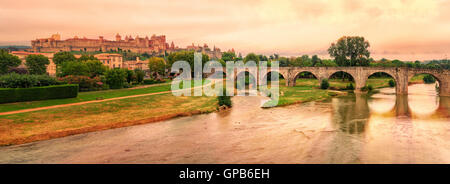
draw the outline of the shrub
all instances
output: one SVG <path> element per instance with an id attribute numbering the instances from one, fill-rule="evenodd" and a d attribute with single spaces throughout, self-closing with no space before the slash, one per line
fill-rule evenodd
<path id="1" fill-rule="evenodd" d="M 11 73 L 4 75 L 0 76 L 0 88 L 24 88 L 37 87 L 53 85 L 62 84 L 59 82 L 54 78 L 47 75 L 22 75 L 15 73 Z"/>
<path id="2" fill-rule="evenodd" d="M 0 88 L 0 103 L 20 102 L 27 101 L 31 101 L 51 99 L 72 98 L 77 97 L 78 91 L 78 85 L 74 84 L 67 84 L 65 85 L 59 85 L 39 87 L 27 88 Z"/>
<path id="3" fill-rule="evenodd" d="M 390 79 L 392 80 L 388 80 L 390 81 L 388 82 L 390 87 L 395 87 L 395 85 L 396 85 L 394 80 Z"/>
<path id="4" fill-rule="evenodd" d="M 423 81 L 427 84 L 435 83 L 436 81 L 436 80 L 433 76 L 428 74 L 429 75 L 425 75 L 423 79 Z"/>
<path id="5" fill-rule="evenodd" d="M 136 77 L 134 71 L 133 70 L 129 70 L 125 69 L 127 73 L 127 77 L 125 78 L 127 78 L 127 82 L 130 83 L 135 80 Z"/>
<path id="6" fill-rule="evenodd" d="M 143 70 L 139 69 L 135 69 L 135 72 L 134 70 L 136 77 L 136 82 L 138 83 L 142 83 L 144 79 L 145 73 Z"/>
<path id="7" fill-rule="evenodd" d="M 218 96 L 217 99 L 218 97 L 218 102 L 219 106 L 225 106 L 230 107 L 232 106 L 231 97 L 226 95 L 226 91 L 224 88 L 222 95 L 223 96 Z"/>
<path id="8" fill-rule="evenodd" d="M 328 80 L 327 79 L 323 79 L 320 85 L 320 88 L 323 89 L 328 89 L 330 85 L 329 84 Z"/>
<path id="9" fill-rule="evenodd" d="M 347 85 L 346 88 L 348 90 L 354 90 L 354 87 L 352 83 L 351 83 Z"/>
<path id="10" fill-rule="evenodd" d="M 373 86 L 371 85 L 367 85 L 369 86 L 363 86 L 365 87 L 361 88 L 361 91 L 372 91 L 373 90 Z"/>
<path id="11" fill-rule="evenodd" d="M 144 82 L 142 83 L 147 84 L 154 84 L 163 83 L 166 81 L 161 79 L 157 80 L 150 79 L 146 79 L 142 81 Z"/>
<path id="12" fill-rule="evenodd" d="M 125 81 L 126 83 L 127 74 L 126 70 L 117 68 L 109 70 L 105 73 L 105 75 L 107 84 L 109 85 L 111 89 L 118 89 L 123 88 Z"/>
<path id="13" fill-rule="evenodd" d="M 91 78 L 87 76 L 80 76 L 75 75 L 71 75 L 60 78 L 58 79 L 68 84 L 78 84 L 79 86 L 79 91 L 92 91 L 104 89 L 104 84 L 101 80 L 100 77 L 95 77 Z"/>
<path id="14" fill-rule="evenodd" d="M 368 85 L 368 90 L 371 91 L 373 90 L 373 86 L 372 85 Z"/>

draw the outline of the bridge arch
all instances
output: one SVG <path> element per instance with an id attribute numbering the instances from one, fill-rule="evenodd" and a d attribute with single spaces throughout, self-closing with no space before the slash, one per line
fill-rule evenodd
<path id="1" fill-rule="evenodd" d="M 344 80 L 347 78 L 349 79 L 348 83 L 353 84 L 351 83 L 356 83 L 353 85 L 355 89 L 360 89 L 365 85 L 361 83 L 363 81 L 358 81 L 356 77 L 355 79 L 355 75 L 350 72 L 348 72 L 344 70 L 336 70 L 338 71 L 333 71 L 328 74 L 327 78 L 330 84 L 330 88 L 335 88 L 344 89 L 348 87 L 346 86 L 337 86 L 333 85 L 331 79 L 335 78 L 337 79 L 339 78 Z"/>
<path id="2" fill-rule="evenodd" d="M 370 78 L 378 75 L 378 77 L 384 77 L 388 76 L 389 79 L 390 77 L 392 81 L 393 79 L 394 85 L 395 86 L 390 86 L 389 81 L 387 81 L 386 80 L 386 84 L 377 84 L 379 85 L 393 87 L 398 88 L 399 83 L 398 81 L 392 73 L 388 71 L 375 71 L 367 73 L 367 75 L 363 78 L 363 82 L 364 86 L 367 86 L 371 84 L 368 84 L 369 79 L 372 79 Z M 374 81 L 377 83 L 384 83 L 385 81 Z M 395 92 L 396 94 L 396 91 Z"/>
<path id="3" fill-rule="evenodd" d="M 301 74 L 308 74 L 312 77 L 318 80 L 320 80 L 319 75 L 313 71 L 307 70 L 298 70 L 300 71 L 296 71 L 293 76 L 290 82 L 291 82 L 291 85 L 289 86 L 294 86 L 296 85 L 296 81 L 299 77 L 300 79 Z"/>
<path id="4" fill-rule="evenodd" d="M 272 70 L 274 71 L 270 70 L 264 73 L 259 73 L 259 76 L 262 77 L 260 81 L 262 85 L 263 85 L 267 84 L 263 82 L 270 81 L 270 75 L 273 73 L 278 73 L 279 77 L 279 79 L 285 79 L 285 82 L 287 82 L 287 78 L 288 79 L 286 74 L 284 74 L 280 71 Z"/>

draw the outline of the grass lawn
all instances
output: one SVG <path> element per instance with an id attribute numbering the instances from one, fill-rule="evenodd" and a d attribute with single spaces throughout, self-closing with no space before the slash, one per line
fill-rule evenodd
<path id="1" fill-rule="evenodd" d="M 77 98 L 59 99 L 45 100 L 41 101 L 19 102 L 14 103 L 0 104 L 0 112 L 6 112 L 18 110 L 49 106 L 56 105 L 75 103 L 80 102 L 91 101 L 99 99 L 106 99 L 120 97 L 135 95 L 168 91 L 171 89 L 171 82 L 167 82 L 157 86 L 153 86 L 140 88 L 132 89 L 133 88 L 127 89 L 106 90 L 102 91 L 82 92 L 79 93 Z M 204 81 L 205 84 L 210 81 Z M 194 83 L 194 81 L 191 82 Z"/>
<path id="2" fill-rule="evenodd" d="M 153 122 L 168 119 L 175 117 L 210 112 L 215 111 L 217 107 L 217 98 L 204 96 L 198 97 L 193 96 L 189 97 L 176 97 L 171 94 L 160 94 L 158 95 L 139 97 L 117 100 L 66 107 L 9 115 L 0 116 L 0 145 L 20 144 L 33 141 L 42 140 L 93 131 Z"/>

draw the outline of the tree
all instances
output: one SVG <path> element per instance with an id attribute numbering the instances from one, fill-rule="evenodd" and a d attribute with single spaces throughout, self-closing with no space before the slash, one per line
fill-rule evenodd
<path id="1" fill-rule="evenodd" d="M 59 52 L 55 54 L 54 54 L 53 58 L 53 62 L 57 65 L 61 65 L 65 62 L 77 61 L 77 60 L 74 55 L 70 52 Z"/>
<path id="2" fill-rule="evenodd" d="M 134 71 L 132 70 L 125 69 L 127 73 L 127 77 L 126 78 L 128 83 L 131 83 L 136 77 Z"/>
<path id="3" fill-rule="evenodd" d="M 224 59 L 222 60 L 226 62 L 229 61 L 234 61 L 236 58 L 236 54 L 233 52 L 226 52 L 222 53 L 222 58 L 220 59 Z"/>
<path id="4" fill-rule="evenodd" d="M 260 61 L 258 56 L 257 55 L 253 53 L 250 53 L 246 55 L 243 61 L 245 63 L 247 63 L 249 61 L 255 61 L 253 62 L 258 63 Z"/>
<path id="5" fill-rule="evenodd" d="M 163 75 L 164 75 L 165 71 L 165 60 L 163 58 L 157 57 L 151 57 L 149 60 L 148 65 L 151 76 L 151 77 L 158 78 L 158 76 Z"/>
<path id="6" fill-rule="evenodd" d="M 331 57 L 335 58 L 336 63 L 340 66 L 369 66 L 369 61 L 370 53 L 367 48 L 370 46 L 369 42 L 364 39 L 364 37 L 354 36 L 344 36 L 338 39 L 337 43 L 332 43 L 328 50 Z"/>
<path id="7" fill-rule="evenodd" d="M 88 61 L 80 62 L 87 66 L 87 71 L 90 77 L 94 77 L 102 75 L 106 72 L 108 68 L 104 65 L 103 64 L 103 63 L 98 60 L 86 60 Z"/>
<path id="8" fill-rule="evenodd" d="M 135 69 L 134 74 L 135 72 L 136 77 L 136 81 L 139 83 L 142 83 L 144 79 L 145 75 L 145 72 L 143 70 L 139 69 Z"/>
<path id="9" fill-rule="evenodd" d="M 321 59 L 316 55 L 313 55 L 311 59 L 312 62 L 312 66 L 315 66 L 321 63 Z"/>
<path id="10" fill-rule="evenodd" d="M 48 58 L 44 56 L 39 54 L 40 55 L 29 55 L 24 59 L 26 59 L 26 63 L 25 64 L 27 67 L 30 74 L 35 74 L 39 75 L 46 74 L 47 65 L 50 64 L 49 60 Z"/>
<path id="11" fill-rule="evenodd" d="M 69 62 L 64 62 L 61 67 L 61 72 L 60 70 L 59 76 L 75 75 L 79 75 L 88 76 L 89 74 L 89 70 L 88 66 L 84 63 L 82 62 L 73 61 Z"/>
<path id="12" fill-rule="evenodd" d="M 16 67 L 20 65 L 21 64 L 21 60 L 18 57 L 8 53 L 6 50 L 0 49 L 0 74 L 4 74 L 8 72 L 8 69 L 12 67 Z"/>
<path id="13" fill-rule="evenodd" d="M 187 61 L 190 65 L 191 69 L 195 68 L 194 67 L 194 51 L 181 51 L 179 52 L 174 52 L 168 55 L 167 59 L 168 59 L 168 67 L 170 68 L 174 62 L 179 61 Z M 209 61 L 209 56 L 205 54 L 202 54 L 202 65 Z"/>
<path id="14" fill-rule="evenodd" d="M 114 69 L 108 70 L 105 74 L 106 81 L 108 85 L 109 85 L 111 89 L 118 89 L 123 88 L 124 84 L 126 81 L 127 73 L 125 69 L 116 68 Z"/>
<path id="15" fill-rule="evenodd" d="M 85 55 L 87 54 L 83 55 L 79 58 L 78 57 L 78 61 L 82 61 L 95 60 L 99 60 L 97 58 L 92 55 Z"/>

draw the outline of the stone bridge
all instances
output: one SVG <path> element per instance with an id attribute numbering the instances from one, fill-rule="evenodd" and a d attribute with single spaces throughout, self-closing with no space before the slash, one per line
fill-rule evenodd
<path id="1" fill-rule="evenodd" d="M 396 94 L 408 94 L 408 83 L 412 77 L 418 74 L 430 74 L 436 78 L 439 83 L 441 96 L 450 96 L 450 70 L 440 69 L 421 69 L 402 67 L 279 67 L 279 71 L 275 71 L 281 74 L 286 81 L 286 86 L 295 86 L 296 79 L 298 78 L 300 73 L 305 72 L 310 72 L 319 80 L 319 84 L 324 79 L 329 79 L 335 72 L 344 72 L 349 74 L 353 77 L 355 84 L 355 92 L 359 93 L 366 84 L 368 77 L 377 72 L 382 72 L 391 76 L 396 81 Z M 255 77 L 260 78 L 265 76 L 273 70 L 271 68 L 267 68 L 267 72 L 263 75 L 258 73 Z M 251 74 L 252 69 L 240 70 L 239 71 L 235 70 L 235 76 L 239 75 L 242 72 L 249 71 Z"/>

